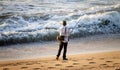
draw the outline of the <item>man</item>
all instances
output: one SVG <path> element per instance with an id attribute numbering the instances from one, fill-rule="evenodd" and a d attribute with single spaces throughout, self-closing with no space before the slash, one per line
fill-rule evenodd
<path id="1" fill-rule="evenodd" d="M 57 60 L 58 60 L 62 50 L 62 48 L 64 48 L 63 55 L 63 60 L 69 60 L 66 58 L 67 48 L 67 47 L 69 39 L 69 29 L 65 26 L 67 25 L 66 21 L 63 21 L 62 24 L 63 26 L 59 28 L 59 34 L 60 36 L 64 36 L 64 40 L 60 41 L 59 46 L 58 53 L 56 59 Z"/>

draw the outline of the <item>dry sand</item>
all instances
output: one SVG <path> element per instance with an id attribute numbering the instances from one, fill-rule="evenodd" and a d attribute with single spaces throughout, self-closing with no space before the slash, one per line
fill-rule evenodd
<path id="1" fill-rule="evenodd" d="M 30 59 L 18 60 L 4 61 L 0 61 L 0 70 L 120 70 L 120 51 L 112 51 L 110 52 L 93 53 L 87 54 L 80 54 L 68 55 L 68 59 L 70 60 L 64 61 L 62 59 L 61 57 L 58 61 L 54 58 L 56 58 L 55 56 L 47 57 L 43 57 L 36 59 Z"/>

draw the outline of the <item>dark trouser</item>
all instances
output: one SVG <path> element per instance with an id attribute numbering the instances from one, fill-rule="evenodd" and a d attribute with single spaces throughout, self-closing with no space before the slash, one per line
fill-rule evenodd
<path id="1" fill-rule="evenodd" d="M 67 46 L 68 43 L 60 42 L 59 47 L 58 53 L 57 56 L 58 58 L 60 56 L 63 46 L 64 48 L 63 55 L 63 59 L 66 58 Z"/>

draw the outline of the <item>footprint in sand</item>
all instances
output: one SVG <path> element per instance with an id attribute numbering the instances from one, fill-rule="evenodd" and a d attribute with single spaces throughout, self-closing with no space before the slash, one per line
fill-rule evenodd
<path id="1" fill-rule="evenodd" d="M 114 61 L 105 61 L 109 63 L 110 63 Z"/>
<path id="2" fill-rule="evenodd" d="M 100 58 L 100 60 L 104 60 L 106 58 Z"/>
<path id="3" fill-rule="evenodd" d="M 62 66 L 62 64 L 55 64 L 55 66 Z"/>
<path id="4" fill-rule="evenodd" d="M 28 63 L 25 65 L 33 65 L 33 63 Z"/>
<path id="5" fill-rule="evenodd" d="M 97 67 L 90 67 L 87 69 L 95 69 Z"/>
<path id="6" fill-rule="evenodd" d="M 41 62 L 36 62 L 36 64 L 41 64 Z"/>
<path id="7" fill-rule="evenodd" d="M 86 59 L 86 60 L 90 61 L 94 59 L 95 58 L 90 58 Z"/>
<path id="8" fill-rule="evenodd" d="M 3 66 L 13 66 L 13 64 L 11 63 L 7 64 L 3 64 Z"/>
<path id="9" fill-rule="evenodd" d="M 12 66 L 17 66 L 19 64 L 12 64 Z"/>
<path id="10" fill-rule="evenodd" d="M 97 62 L 89 62 L 89 64 L 95 64 Z"/>
<path id="11" fill-rule="evenodd" d="M 54 69 L 56 67 L 48 67 L 48 69 Z"/>
<path id="12" fill-rule="evenodd" d="M 106 64 L 100 64 L 99 67 L 101 68 L 105 68 L 110 67 Z"/>
<path id="13" fill-rule="evenodd" d="M 39 68 L 33 68 L 33 70 L 42 70 Z"/>
<path id="14" fill-rule="evenodd" d="M 29 67 L 21 67 L 21 69 L 25 69 Z"/>
<path id="15" fill-rule="evenodd" d="M 16 65 L 21 65 L 25 63 L 23 63 L 16 63 Z"/>
<path id="16" fill-rule="evenodd" d="M 8 68 L 3 68 L 3 70 L 11 70 Z"/>
<path id="17" fill-rule="evenodd" d="M 69 68 L 73 67 L 75 66 L 65 66 Z"/>
<path id="18" fill-rule="evenodd" d="M 116 70 L 120 70 L 120 68 L 118 69 L 114 69 Z"/>
<path id="19" fill-rule="evenodd" d="M 116 67 L 120 67 L 120 63 L 114 63 L 113 66 Z"/>
<path id="20" fill-rule="evenodd" d="M 79 65 L 79 63 L 73 63 L 73 65 Z"/>
<path id="21" fill-rule="evenodd" d="M 44 67 L 42 64 L 41 67 Z"/>
<path id="22" fill-rule="evenodd" d="M 82 65 L 85 67 L 89 66 L 91 65 Z"/>

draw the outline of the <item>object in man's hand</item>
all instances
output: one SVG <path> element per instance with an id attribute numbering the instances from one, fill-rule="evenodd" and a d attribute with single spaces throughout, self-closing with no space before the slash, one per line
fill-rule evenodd
<path id="1" fill-rule="evenodd" d="M 64 41 L 64 36 L 62 36 L 58 35 L 57 38 L 58 41 Z"/>

